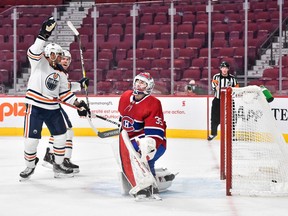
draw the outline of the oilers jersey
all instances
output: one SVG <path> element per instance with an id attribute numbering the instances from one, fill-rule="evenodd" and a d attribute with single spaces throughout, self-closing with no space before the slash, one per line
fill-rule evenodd
<path id="1" fill-rule="evenodd" d="M 32 46 L 28 49 L 27 53 L 28 57 L 31 67 L 31 74 L 29 79 L 28 84 L 25 100 L 26 103 L 37 106 L 42 108 L 51 110 L 59 108 L 59 104 L 55 99 L 63 101 L 67 103 L 73 104 L 76 99 L 76 97 L 70 90 L 69 82 L 68 82 L 66 74 L 62 71 L 53 69 L 43 54 L 44 47 L 45 41 L 37 38 Z"/>

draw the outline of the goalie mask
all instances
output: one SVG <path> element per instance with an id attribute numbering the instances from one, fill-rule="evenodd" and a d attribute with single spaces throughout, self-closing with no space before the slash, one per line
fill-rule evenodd
<path id="1" fill-rule="evenodd" d="M 56 59 L 58 55 L 62 55 L 61 56 L 63 55 L 63 50 L 61 46 L 55 43 L 51 43 L 49 44 L 45 47 L 44 52 L 45 57 L 49 57 L 50 59 L 51 53 L 54 53 L 56 55 Z"/>
<path id="2" fill-rule="evenodd" d="M 135 77 L 133 81 L 133 93 L 134 95 L 143 94 L 147 95 L 151 94 L 152 91 L 154 87 L 154 81 L 150 74 L 151 73 L 146 72 L 142 72 L 144 73 L 141 73 L 136 76 Z"/>

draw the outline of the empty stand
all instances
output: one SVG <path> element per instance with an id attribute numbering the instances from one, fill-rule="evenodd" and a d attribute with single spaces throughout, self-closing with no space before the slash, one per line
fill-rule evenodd
<path id="1" fill-rule="evenodd" d="M 117 94 L 121 94 L 125 91 L 129 89 L 132 89 L 132 82 L 128 81 L 118 81 L 113 84 L 113 88 L 112 93 Z"/>
<path id="2" fill-rule="evenodd" d="M 98 94 L 107 94 L 111 93 L 112 89 L 113 85 L 112 87 L 112 82 L 106 81 L 101 81 L 97 83 L 97 90 Z"/>
<path id="3" fill-rule="evenodd" d="M 199 69 L 188 69 L 184 71 L 183 74 L 182 79 L 180 80 L 184 81 L 188 81 L 188 82 L 192 79 L 196 80 L 194 81 L 199 81 L 201 77 L 201 70 Z"/>
<path id="4" fill-rule="evenodd" d="M 152 61 L 151 64 L 151 69 L 154 70 L 161 71 L 159 70 L 165 69 L 169 69 L 167 68 L 171 65 L 168 64 L 168 60 L 164 59 L 156 59 Z"/>
<path id="5" fill-rule="evenodd" d="M 156 49 L 160 50 L 167 49 L 169 46 L 169 41 L 167 40 L 162 39 L 158 40 L 154 40 L 153 43 L 153 48 Z"/>
<path id="6" fill-rule="evenodd" d="M 155 40 L 159 38 L 159 36 L 160 30 L 159 25 L 155 25 L 155 24 L 153 25 L 147 25 L 145 28 L 144 39 L 147 40 Z"/>
<path id="7" fill-rule="evenodd" d="M 132 70 L 133 68 L 133 64 L 132 60 L 127 60 L 123 59 L 125 60 L 120 60 L 118 63 L 118 69 L 121 70 Z"/>
<path id="8" fill-rule="evenodd" d="M 191 61 L 192 59 L 197 57 L 197 53 L 192 49 L 186 49 L 182 48 L 184 49 L 179 49 L 179 52 L 178 59 L 183 59 L 185 62 L 185 68 L 187 68 L 191 65 Z"/>
<path id="9" fill-rule="evenodd" d="M 151 61 L 146 59 L 138 59 L 136 62 L 136 70 L 139 71 L 144 72 L 145 70 L 149 70 L 151 67 Z"/>
<path id="10" fill-rule="evenodd" d="M 199 58 L 195 58 L 192 60 L 191 67 L 189 68 L 194 69 L 202 69 L 204 66 L 206 62 L 206 58 L 201 58 L 201 57 Z"/>
<path id="11" fill-rule="evenodd" d="M 152 45 L 153 41 L 149 40 L 139 40 L 137 44 L 137 48 L 140 49 L 144 50 L 149 49 L 153 48 L 152 47 Z"/>
<path id="12" fill-rule="evenodd" d="M 260 80 L 265 81 L 275 80 L 279 78 L 279 69 L 277 68 L 268 68 L 264 69 L 262 77 L 261 76 Z"/>
<path id="13" fill-rule="evenodd" d="M 121 81 L 123 80 L 122 76 L 123 72 L 120 70 L 108 70 L 106 76 L 106 81 L 114 82 L 117 81 L 121 80 Z"/>
<path id="14" fill-rule="evenodd" d="M 159 49 L 146 49 L 148 50 L 144 50 L 143 57 L 143 59 L 149 60 L 158 59 L 160 58 L 160 53 L 161 53 Z"/>
<path id="15" fill-rule="evenodd" d="M 186 39 L 191 38 L 193 31 L 193 25 L 189 24 L 180 24 L 182 25 L 178 25 L 177 29 L 176 38 L 181 39 Z"/>

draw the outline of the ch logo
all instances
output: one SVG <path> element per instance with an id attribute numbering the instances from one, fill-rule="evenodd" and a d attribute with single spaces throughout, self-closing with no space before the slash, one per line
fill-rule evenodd
<path id="1" fill-rule="evenodd" d="M 134 120 L 128 116 L 124 116 L 122 119 L 122 125 L 123 129 L 127 131 L 127 132 L 131 132 L 134 131 L 134 126 L 133 128 L 134 122 Z"/>

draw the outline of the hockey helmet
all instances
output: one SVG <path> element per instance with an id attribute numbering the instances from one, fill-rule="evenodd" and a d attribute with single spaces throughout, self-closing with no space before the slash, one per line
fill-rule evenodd
<path id="1" fill-rule="evenodd" d="M 67 50 L 63 50 L 63 54 L 61 62 L 62 66 L 64 66 L 64 67 L 66 70 L 69 66 L 71 62 L 71 53 Z"/>
<path id="2" fill-rule="evenodd" d="M 220 69 L 223 67 L 225 67 L 229 69 L 230 67 L 229 63 L 225 61 L 223 61 L 220 65 Z"/>
<path id="3" fill-rule="evenodd" d="M 63 50 L 63 57 L 67 57 L 71 59 L 71 53 L 67 50 Z"/>
<path id="4" fill-rule="evenodd" d="M 61 46 L 55 43 L 51 43 L 49 44 L 45 47 L 44 52 L 45 57 L 50 57 L 51 53 L 55 53 L 57 55 L 63 55 L 63 50 Z"/>
<path id="5" fill-rule="evenodd" d="M 145 72 L 139 73 L 141 74 L 136 75 L 133 81 L 133 93 L 134 95 L 143 94 L 147 95 L 151 94 L 152 91 L 154 87 L 154 80 L 150 74 L 151 73 Z M 146 85 L 145 86 L 140 84 L 136 81 L 140 80 L 146 83 Z"/>

